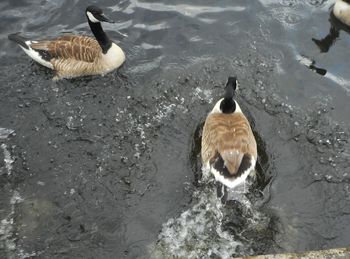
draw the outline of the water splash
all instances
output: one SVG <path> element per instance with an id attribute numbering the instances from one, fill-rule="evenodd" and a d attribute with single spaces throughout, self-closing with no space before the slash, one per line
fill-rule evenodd
<path id="1" fill-rule="evenodd" d="M 9 215 L 0 221 L 0 249 L 3 249 L 6 253 L 9 259 L 15 258 L 19 258 L 13 254 L 16 249 L 16 245 L 14 235 L 14 225 L 13 227 L 15 212 L 15 208 L 16 204 L 17 204 L 23 201 L 23 200 L 17 191 L 14 191 L 12 196 L 10 200 L 10 203 L 11 207 Z M 24 257 L 19 257 L 22 258 L 26 258 Z"/>
<path id="2" fill-rule="evenodd" d="M 5 166 L 7 171 L 7 174 L 10 175 L 11 175 L 13 166 L 12 165 L 14 161 L 11 156 L 11 153 L 8 151 L 7 146 L 6 144 L 1 144 L 1 149 L 3 149 L 4 157 Z"/>
<path id="3" fill-rule="evenodd" d="M 171 218 L 164 224 L 161 232 L 158 238 L 158 242 L 152 249 L 151 254 L 152 258 L 224 258 L 230 258 L 233 256 L 240 256 L 251 255 L 255 253 L 254 249 L 252 245 L 253 241 L 250 234 L 254 233 L 254 240 L 263 232 L 267 229 L 270 223 L 270 218 L 258 211 L 249 201 L 244 195 L 234 196 L 239 200 L 232 200 L 222 203 L 217 194 L 215 180 L 206 173 L 203 178 L 198 189 L 193 193 L 193 206 L 189 209 L 185 211 L 177 218 Z"/>
<path id="4" fill-rule="evenodd" d="M 14 133 L 14 130 L 10 129 L 2 128 L 0 128 L 0 139 L 5 139 L 10 135 Z"/>

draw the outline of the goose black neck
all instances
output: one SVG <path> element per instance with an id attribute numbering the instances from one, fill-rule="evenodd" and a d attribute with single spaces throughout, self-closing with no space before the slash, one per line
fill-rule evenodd
<path id="1" fill-rule="evenodd" d="M 222 112 L 227 114 L 235 112 L 236 108 L 236 105 L 234 100 L 232 99 L 234 98 L 224 98 L 221 103 L 220 106 L 220 108 Z"/>
<path id="2" fill-rule="evenodd" d="M 234 89 L 232 84 L 232 80 L 231 82 L 228 82 L 225 88 L 225 93 L 224 98 L 221 103 L 220 106 L 221 111 L 224 113 L 232 113 L 235 111 L 236 107 L 236 105 L 234 99 L 233 100 L 234 94 Z"/>
<path id="3" fill-rule="evenodd" d="M 106 54 L 107 52 L 110 48 L 112 44 L 112 42 L 107 35 L 103 30 L 100 22 L 95 23 L 90 21 L 88 18 L 89 25 L 91 29 L 91 30 L 99 44 L 102 50 L 103 54 Z"/>

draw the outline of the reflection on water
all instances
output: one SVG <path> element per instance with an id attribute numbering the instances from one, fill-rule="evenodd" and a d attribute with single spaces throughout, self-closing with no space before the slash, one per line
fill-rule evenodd
<path id="1" fill-rule="evenodd" d="M 322 39 L 318 39 L 312 38 L 312 41 L 317 45 L 321 52 L 325 53 L 329 51 L 330 47 L 335 44 L 336 40 L 339 38 L 339 34 L 342 30 L 346 32 L 346 33 L 350 33 L 350 28 L 338 20 L 334 15 L 332 11 L 331 10 L 329 19 L 330 25 L 329 33 Z"/>
<path id="2" fill-rule="evenodd" d="M 320 68 L 315 65 L 316 62 L 314 60 L 310 60 L 309 58 L 305 56 L 301 56 L 297 55 L 297 60 L 303 65 L 304 65 L 310 69 L 323 76 L 326 75 L 327 71 L 326 69 Z"/>
<path id="3" fill-rule="evenodd" d="M 336 40 L 339 36 L 339 30 L 335 29 L 335 27 L 331 26 L 330 31 L 328 35 L 322 39 L 318 40 L 319 39 L 312 38 L 312 39 L 319 48 L 321 52 L 328 52 L 330 47 L 334 44 Z"/>
<path id="4" fill-rule="evenodd" d="M 350 32 L 350 28 L 346 25 L 339 21 L 334 15 L 331 9 L 328 21 L 329 21 L 330 25 L 329 33 L 325 37 L 321 39 L 312 38 L 312 40 L 316 45 L 319 49 L 321 53 L 327 53 L 333 45 L 336 45 L 336 42 L 339 38 L 341 30 L 349 34 Z M 319 74 L 324 75 L 331 80 L 335 82 L 345 90 L 349 95 L 350 89 L 350 81 L 342 77 L 344 76 L 333 74 L 335 73 L 329 72 L 325 69 L 319 68 L 315 66 L 315 61 L 309 61 L 303 62 L 303 60 L 308 60 L 308 58 L 304 57 L 300 59 L 301 63 L 307 66 L 312 70 Z"/>

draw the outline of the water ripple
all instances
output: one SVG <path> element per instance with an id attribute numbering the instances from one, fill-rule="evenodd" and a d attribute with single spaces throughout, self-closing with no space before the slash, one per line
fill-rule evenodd
<path id="1" fill-rule="evenodd" d="M 143 29 L 149 31 L 163 30 L 166 29 L 170 28 L 170 27 L 167 22 L 161 22 L 161 23 L 149 25 L 139 23 L 135 24 L 134 25 L 135 28 Z"/>
<path id="2" fill-rule="evenodd" d="M 229 11 L 240 12 L 245 10 L 245 6 L 227 6 L 223 7 L 215 6 L 209 6 L 191 5 L 187 4 L 169 5 L 162 3 L 153 3 L 143 2 L 136 0 L 130 0 L 130 4 L 127 8 L 123 10 L 124 13 L 129 14 L 134 13 L 136 8 L 140 8 L 145 9 L 152 11 L 163 12 L 176 12 L 181 14 L 185 16 L 195 17 L 201 14 L 212 13 L 219 13 Z M 113 10 L 119 10 L 118 5 L 110 7 Z"/>

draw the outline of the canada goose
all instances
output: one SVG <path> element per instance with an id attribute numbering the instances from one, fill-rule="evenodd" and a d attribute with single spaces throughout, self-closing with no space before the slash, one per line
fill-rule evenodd
<path id="1" fill-rule="evenodd" d="M 202 136 L 202 146 L 201 155 L 204 170 L 211 171 L 214 175 L 216 180 L 228 187 L 233 188 L 243 183 L 251 171 L 254 170 L 257 159 L 257 145 L 249 123 L 247 119 L 242 112 L 237 102 L 233 99 L 237 85 L 237 81 L 235 77 L 229 77 L 228 81 L 225 88 L 225 96 L 217 102 L 212 110 L 207 117 L 204 126 Z"/>
<path id="2" fill-rule="evenodd" d="M 25 52 L 29 56 L 40 64 L 56 71 L 56 76 L 52 79 L 56 80 L 64 78 L 71 78 L 80 76 L 101 74 L 103 75 L 121 66 L 125 59 L 125 55 L 122 49 L 110 40 L 106 33 L 102 30 L 101 22 L 106 22 L 113 23 L 113 21 L 106 17 L 103 13 L 101 9 L 95 6 L 88 6 L 86 9 L 86 14 L 90 28 L 96 39 L 87 36 L 69 35 L 62 36 L 55 39 L 34 41 L 26 39 L 17 34 L 12 34 L 7 37 L 17 43 Z"/>
<path id="3" fill-rule="evenodd" d="M 338 19 L 343 23 L 348 26 L 350 26 L 350 0 L 337 0 L 333 8 L 333 12 L 334 16 Z"/>

